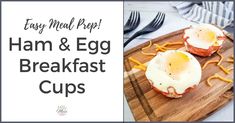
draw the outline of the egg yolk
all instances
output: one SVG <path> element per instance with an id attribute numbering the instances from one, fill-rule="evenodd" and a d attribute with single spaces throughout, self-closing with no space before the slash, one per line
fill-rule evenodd
<path id="1" fill-rule="evenodd" d="M 170 75 L 176 75 L 183 71 L 188 67 L 187 65 L 190 59 L 187 55 L 181 52 L 175 52 L 171 54 L 170 54 L 167 59 L 167 67 L 168 65 L 167 69 L 168 67 L 167 71 L 169 74 Z"/>
<path id="2" fill-rule="evenodd" d="M 211 42 L 216 44 L 217 43 L 216 36 L 215 32 L 214 32 L 209 29 L 203 28 L 204 29 L 199 29 L 197 32 L 197 36 L 199 40 L 204 41 L 210 43 L 211 43 Z"/>

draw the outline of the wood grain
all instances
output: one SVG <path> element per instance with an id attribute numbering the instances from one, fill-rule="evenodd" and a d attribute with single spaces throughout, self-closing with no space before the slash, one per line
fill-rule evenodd
<path id="1" fill-rule="evenodd" d="M 233 87 L 233 83 L 227 83 L 220 80 L 215 79 L 214 78 L 212 82 L 213 86 L 209 87 L 206 83 L 207 78 L 215 73 L 217 73 L 224 77 L 233 79 L 233 71 L 229 74 L 224 74 L 219 67 L 214 64 L 208 65 L 202 72 L 202 76 L 200 84 L 192 92 L 185 94 L 182 98 L 174 99 L 168 98 L 159 93 L 155 92 L 152 88 L 145 76 L 145 72 L 144 71 L 132 69 L 134 63 L 128 61 L 128 57 L 132 57 L 142 62 L 142 63 L 146 63 L 151 60 L 154 56 L 146 56 L 141 53 L 141 48 L 142 48 L 148 45 L 148 41 L 124 53 L 124 64 L 125 68 L 124 75 L 124 89 L 125 95 L 131 110 L 136 121 L 198 121 L 203 119 L 207 117 L 220 108 L 227 104 L 233 97 L 233 92 L 231 88 Z M 182 37 L 184 29 L 159 37 L 151 40 L 153 43 L 162 44 L 168 42 L 183 41 Z M 227 38 L 223 45 L 222 49 L 220 51 L 223 56 L 227 59 L 229 57 L 233 54 L 233 40 Z M 213 59 L 219 59 L 219 57 L 216 53 L 209 57 L 205 57 L 195 56 L 202 66 L 206 61 Z M 227 68 L 233 67 L 233 64 L 225 62 L 222 62 L 222 65 Z M 151 46 L 150 48 L 145 50 L 147 52 L 155 52 L 155 46 Z M 183 45 L 176 45 L 171 47 L 177 49 L 184 47 Z"/>

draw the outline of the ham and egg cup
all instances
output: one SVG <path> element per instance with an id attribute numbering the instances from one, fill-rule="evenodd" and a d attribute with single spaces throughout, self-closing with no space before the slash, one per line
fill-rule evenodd
<path id="1" fill-rule="evenodd" d="M 185 44 L 186 50 L 190 52 L 191 53 L 201 56 L 210 56 L 215 52 L 219 50 L 222 46 L 224 39 L 225 41 L 225 36 L 221 30 L 215 26 L 214 26 L 210 24 L 200 24 L 198 25 L 192 26 L 184 31 L 184 36 L 183 36 Z"/>
<path id="2" fill-rule="evenodd" d="M 155 90 L 160 92 L 167 97 L 176 98 L 182 97 L 183 94 L 187 92 L 191 89 L 198 85 L 201 79 L 201 67 L 199 63 L 194 56 L 187 52 L 176 50 L 169 50 L 167 51 L 158 53 L 149 63 L 147 67 L 146 73 L 145 73 L 147 78 L 154 89 Z"/>

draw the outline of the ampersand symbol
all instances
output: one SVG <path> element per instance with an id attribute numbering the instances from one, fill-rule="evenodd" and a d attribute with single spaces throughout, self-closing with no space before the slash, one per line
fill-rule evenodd
<path id="1" fill-rule="evenodd" d="M 67 40 L 68 42 L 67 38 L 61 38 L 61 43 L 59 47 L 60 50 L 62 51 L 66 51 L 66 50 L 70 51 L 69 46 L 71 45 L 67 44 L 66 46 Z"/>

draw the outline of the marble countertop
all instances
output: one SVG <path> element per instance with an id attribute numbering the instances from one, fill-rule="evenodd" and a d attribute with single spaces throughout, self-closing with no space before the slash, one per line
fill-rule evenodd
<path id="1" fill-rule="evenodd" d="M 152 33 L 140 36 L 130 42 L 124 49 L 124 51 L 126 51 L 153 38 L 159 37 L 160 36 L 189 26 L 195 24 L 194 22 L 191 22 L 183 18 L 178 14 L 176 9 L 170 5 L 175 3 L 171 2 L 162 2 L 158 1 L 160 2 L 124 2 L 124 23 L 126 22 L 132 10 L 138 10 L 140 13 L 141 17 L 141 21 L 139 26 L 133 31 L 129 33 L 124 35 L 124 41 L 125 41 L 138 30 L 140 30 L 144 26 L 150 22 L 156 15 L 158 11 L 165 12 L 166 16 L 163 26 L 158 30 Z M 233 121 L 234 108 L 233 104 L 234 100 L 230 101 L 227 105 L 204 120 L 205 121 Z M 124 98 L 124 121 L 134 121 L 134 119 L 132 114 L 125 97 Z M 227 32 L 233 33 L 234 28 L 229 28 L 225 30 L 229 31 Z"/>

